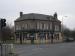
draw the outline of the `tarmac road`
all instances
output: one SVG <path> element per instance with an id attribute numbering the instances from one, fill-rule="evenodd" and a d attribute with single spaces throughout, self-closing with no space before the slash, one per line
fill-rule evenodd
<path id="1" fill-rule="evenodd" d="M 54 44 L 50 44 L 36 45 L 23 45 L 25 44 L 19 45 L 15 45 L 15 51 L 18 55 L 19 56 L 75 56 L 75 42 L 70 42 L 72 43 L 66 43 Z"/>

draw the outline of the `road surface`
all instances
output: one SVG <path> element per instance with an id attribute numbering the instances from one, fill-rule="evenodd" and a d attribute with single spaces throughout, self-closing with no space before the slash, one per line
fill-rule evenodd
<path id="1" fill-rule="evenodd" d="M 75 42 L 70 42 L 72 43 L 63 43 L 57 44 L 53 44 L 39 45 L 23 45 L 25 44 L 21 45 L 15 45 L 15 51 L 18 55 L 19 56 L 75 56 Z"/>

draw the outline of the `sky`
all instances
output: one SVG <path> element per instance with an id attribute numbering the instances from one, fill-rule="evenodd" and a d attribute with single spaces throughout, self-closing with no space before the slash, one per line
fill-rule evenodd
<path id="1" fill-rule="evenodd" d="M 14 25 L 14 20 L 15 20 L 19 17 L 19 13 L 21 10 L 24 14 L 29 13 L 38 13 L 42 14 L 53 15 L 56 11 L 58 15 L 58 19 L 62 21 L 64 25 L 70 29 L 75 29 L 75 15 L 74 17 L 75 13 L 75 0 L 0 0 L 0 18 L 4 18 L 8 21 L 7 22 L 10 26 L 13 25 Z"/>

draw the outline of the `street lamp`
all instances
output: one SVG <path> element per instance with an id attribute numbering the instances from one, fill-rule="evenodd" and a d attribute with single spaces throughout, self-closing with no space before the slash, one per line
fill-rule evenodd
<path id="1" fill-rule="evenodd" d="M 62 41 L 64 39 L 64 35 L 63 30 L 64 26 L 63 28 L 63 21 L 64 17 L 66 18 L 68 16 L 64 16 L 62 18 L 61 30 L 62 34 Z"/>

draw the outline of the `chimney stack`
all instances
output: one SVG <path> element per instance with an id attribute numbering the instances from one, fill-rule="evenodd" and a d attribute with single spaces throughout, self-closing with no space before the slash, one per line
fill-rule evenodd
<path id="1" fill-rule="evenodd" d="M 23 12 L 20 12 L 20 17 L 22 17 L 23 16 Z"/>

